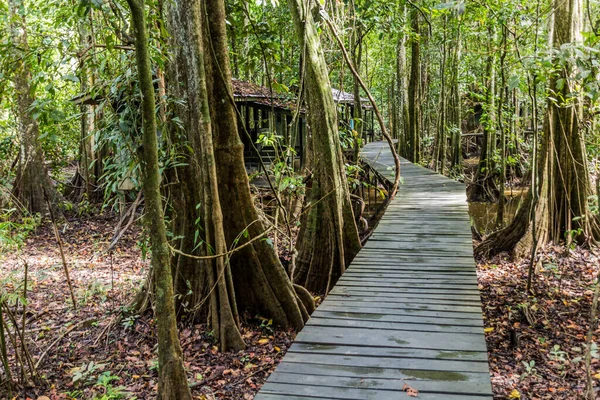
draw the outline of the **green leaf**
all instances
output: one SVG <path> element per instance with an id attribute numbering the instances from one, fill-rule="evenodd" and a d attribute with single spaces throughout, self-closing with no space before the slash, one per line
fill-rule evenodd
<path id="1" fill-rule="evenodd" d="M 69 81 L 76 83 L 79 83 L 79 78 L 73 74 L 69 73 L 70 74 L 64 74 L 62 78 Z"/>

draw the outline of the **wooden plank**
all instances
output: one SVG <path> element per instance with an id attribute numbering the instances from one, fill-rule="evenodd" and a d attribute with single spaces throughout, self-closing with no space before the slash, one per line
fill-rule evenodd
<path id="1" fill-rule="evenodd" d="M 317 365 L 336 365 L 348 367 L 369 368 L 384 368 L 399 369 L 408 374 L 412 371 L 439 371 L 465 373 L 489 372 L 487 363 L 461 360 L 449 360 L 441 358 L 434 360 L 429 359 L 411 358 L 392 357 L 383 359 L 382 357 L 355 356 L 328 354 L 323 354 L 316 352 L 312 352 L 307 354 L 294 352 L 292 345 L 284 361 Z M 444 354 L 444 350 L 440 350 L 440 354 Z"/>
<path id="2" fill-rule="evenodd" d="M 383 300 L 406 299 L 406 300 L 415 299 L 420 299 L 424 302 L 444 302 L 444 304 L 452 304 L 471 303 L 481 306 L 481 299 L 479 294 L 430 294 L 416 293 L 394 292 L 375 292 L 364 289 L 362 291 L 360 288 L 353 290 L 338 290 L 330 292 L 329 296 L 340 296 L 344 297 L 353 296 L 365 298 L 371 298 Z"/>
<path id="3" fill-rule="evenodd" d="M 389 293 L 401 293 L 420 294 L 424 296 L 431 294 L 446 294 L 465 295 L 469 295 L 478 296 L 480 292 L 476 289 L 464 290 L 458 291 L 454 289 L 422 288 L 402 288 L 402 290 L 398 290 L 398 288 L 390 288 L 372 287 L 366 288 L 359 286 L 346 285 L 346 286 L 338 284 L 335 288 L 339 288 L 347 293 L 350 293 L 355 290 L 368 290 L 372 292 Z"/>
<path id="4" fill-rule="evenodd" d="M 381 282 L 359 282 L 340 280 L 337 285 L 344 287 L 380 288 L 389 288 L 402 290 L 406 288 L 409 289 L 446 289 L 464 292 L 477 291 L 477 288 L 470 284 L 460 284 L 430 282 L 426 281 L 411 284 L 391 283 L 385 281 Z"/>
<path id="5" fill-rule="evenodd" d="M 365 328 L 339 329 L 321 326 L 316 329 L 305 330 L 298 334 L 295 343 L 314 343 L 334 345 L 371 346 L 378 346 L 408 348 L 433 349 L 448 351 L 487 351 L 482 335 L 442 332 L 386 331 L 373 332 L 373 330 Z"/>
<path id="6" fill-rule="evenodd" d="M 394 391 L 400 392 L 405 384 L 417 389 L 420 387 L 420 394 L 431 393 L 439 393 L 462 394 L 468 395 L 473 394 L 478 394 L 487 389 L 485 381 L 477 381 L 473 382 L 467 381 L 427 381 L 412 379 L 381 379 L 373 378 L 360 380 L 350 377 L 335 377 L 338 379 L 332 380 L 330 376 L 324 376 L 311 373 L 300 374 L 291 372 L 284 372 L 272 381 L 278 383 L 296 383 L 305 385 L 358 388 L 366 389 L 375 388 L 379 390 Z"/>
<path id="7" fill-rule="evenodd" d="M 398 400 L 399 390 L 374 388 L 359 388 L 344 386 L 323 386 L 315 384 L 313 379 L 313 384 L 306 384 L 302 381 L 294 382 L 289 376 L 287 381 L 283 375 L 283 382 L 270 382 L 265 385 L 264 392 L 284 396 L 286 400 L 291 391 L 293 395 L 300 395 L 304 398 L 323 398 L 319 396 L 327 396 L 324 398 L 347 400 L 345 399 L 382 400 Z M 419 399 L 428 400 L 465 400 L 465 393 L 454 394 L 419 391 Z M 471 400 L 487 399 L 488 397 L 477 395 L 468 395 Z M 363 385 L 370 381 L 363 381 Z M 344 381 L 340 379 L 340 384 Z"/>
<path id="8" fill-rule="evenodd" d="M 472 333 L 477 334 L 481 329 L 478 325 L 477 327 L 457 325 L 423 324 L 416 323 L 414 320 L 410 321 L 396 322 L 359 319 L 337 318 L 321 318 L 319 314 L 314 314 L 312 318 L 311 326 L 337 327 L 346 329 L 349 328 L 361 328 L 381 330 L 392 331 L 392 330 L 422 332 L 437 332 L 460 333 Z M 487 362 L 487 354 L 486 359 Z"/>
<path id="9" fill-rule="evenodd" d="M 399 317 L 401 316 L 406 317 L 421 317 L 438 318 L 440 324 L 443 324 L 445 320 L 450 320 L 463 319 L 471 321 L 479 316 L 477 314 L 469 313 L 453 312 L 451 313 L 447 312 L 424 310 L 416 310 L 386 309 L 385 314 L 390 316 Z M 340 312 L 353 312 L 365 316 L 370 314 L 379 315 L 384 311 L 378 307 L 358 306 L 354 307 L 350 311 L 348 307 L 344 306 L 331 305 L 323 303 L 317 308 L 321 311 Z M 304 333 L 309 330 L 303 330 Z"/>
<path id="10" fill-rule="evenodd" d="M 408 310 L 421 311 L 430 311 L 454 313 L 456 312 L 463 313 L 468 313 L 481 314 L 481 306 L 457 305 L 431 304 L 415 302 L 389 301 L 382 301 L 378 300 L 372 301 L 365 301 L 365 299 L 351 297 L 341 297 L 337 296 L 329 300 L 327 306 L 347 307 L 351 309 L 357 306 L 365 308 L 375 308 L 385 312 L 388 310 L 401 310 L 405 312 L 413 312 Z"/>
<path id="11" fill-rule="evenodd" d="M 300 353 L 310 353 L 327 354 L 343 356 L 380 357 L 385 359 L 390 358 L 419 358 L 435 360 L 440 360 L 471 361 L 483 363 L 488 363 L 487 353 L 474 351 L 450 352 L 436 350 L 420 349 L 378 347 L 352 346 L 336 346 L 307 343 L 296 343 L 290 351 Z"/>
<path id="12" fill-rule="evenodd" d="M 428 316 L 422 316 L 410 314 L 402 315 L 404 314 L 396 315 L 376 311 L 364 312 L 354 310 L 336 311 L 327 310 L 325 307 L 319 307 L 314 313 L 315 317 L 330 318 L 336 318 L 350 320 L 370 321 L 391 322 L 400 322 L 446 326 L 477 327 L 481 329 L 483 326 L 482 320 L 475 316 L 467 314 L 466 318 L 452 318 L 450 315 L 445 318 L 440 318 Z"/>
<path id="13" fill-rule="evenodd" d="M 302 374 L 316 374 L 322 376 L 333 376 L 348 377 L 356 379 L 366 378 L 383 379 L 408 379 L 418 381 L 428 381 L 433 378 L 438 381 L 455 382 L 489 382 L 489 372 L 462 372 L 458 375 L 447 374 L 448 371 L 435 371 L 427 370 L 390 368 L 385 365 L 377 367 L 371 367 L 351 366 L 328 363 L 321 364 L 296 362 L 287 359 L 282 362 L 278 368 L 283 372 Z"/>
<path id="14" fill-rule="evenodd" d="M 412 277 L 399 275 L 395 276 L 370 276 L 366 274 L 360 274 L 359 276 L 353 275 L 343 276 L 340 280 L 340 282 L 353 282 L 353 281 L 366 283 L 371 282 L 379 283 L 383 281 L 392 284 L 404 284 L 412 286 L 412 284 L 421 284 L 425 278 L 429 284 L 465 284 L 469 285 L 473 284 L 477 285 L 477 279 L 473 276 L 468 277 L 462 276 L 445 276 L 436 278 L 425 275 L 418 277 Z"/>
<path id="15" fill-rule="evenodd" d="M 374 277 L 383 279 L 395 277 L 416 277 L 423 278 L 425 277 L 433 279 L 448 279 L 454 277 L 466 277 L 473 278 L 474 276 L 471 272 L 466 269 L 460 270 L 447 271 L 443 269 L 439 269 L 438 271 L 430 269 L 425 270 L 421 269 L 414 269 L 394 270 L 390 269 L 386 270 L 376 267 L 359 269 L 354 266 L 351 269 L 349 268 L 344 275 L 347 277 L 351 276 L 362 277 Z"/>
<path id="16" fill-rule="evenodd" d="M 356 302 L 357 301 L 364 302 L 365 304 L 374 303 L 385 303 L 396 304 L 399 302 L 418 302 L 418 304 L 441 305 L 463 306 L 466 305 L 475 306 L 481 309 L 480 299 L 474 297 L 469 299 L 455 298 L 451 299 L 445 298 L 425 298 L 422 296 L 418 297 L 395 296 L 390 295 L 386 296 L 373 296 L 368 294 L 370 293 L 361 292 L 361 294 L 354 292 L 349 293 L 331 294 L 328 296 L 336 296 L 332 298 L 332 300 L 341 299 L 349 299 Z"/>

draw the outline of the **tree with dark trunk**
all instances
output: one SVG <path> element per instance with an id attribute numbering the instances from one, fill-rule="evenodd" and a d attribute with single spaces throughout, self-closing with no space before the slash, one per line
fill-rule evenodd
<path id="1" fill-rule="evenodd" d="M 327 67 L 313 14 L 318 11 L 315 4 L 306 9 L 301 0 L 289 0 L 288 2 L 301 45 L 305 52 L 305 76 L 306 102 L 308 109 L 308 124 L 311 136 L 310 149 L 312 173 L 308 195 L 307 209 L 303 217 L 297 244 L 298 254 L 294 281 L 314 292 L 328 292 L 344 272 L 351 261 L 361 248 L 358 232 L 352 210 L 338 131 L 337 114 L 331 90 Z"/>
<path id="2" fill-rule="evenodd" d="M 422 91 L 421 81 L 422 77 L 420 49 L 420 18 L 419 11 L 415 9 L 411 13 L 411 23 L 412 35 L 410 40 L 411 48 L 411 55 L 410 72 L 408 86 L 408 131 L 405 136 L 407 142 L 406 149 L 406 153 L 402 155 L 412 162 L 417 163 L 420 161 L 420 141 L 422 125 L 422 115 L 421 111 Z"/>
<path id="3" fill-rule="evenodd" d="M 39 138 L 39 127 L 37 121 L 33 118 L 31 108 L 34 102 L 34 95 L 31 87 L 30 54 L 27 36 L 27 29 L 25 17 L 20 1 L 10 0 L 9 4 L 12 42 L 14 50 L 13 79 L 16 96 L 16 111 L 19 136 L 19 154 L 16 177 L 13 187 L 14 198 L 27 210 L 32 213 L 44 212 L 47 208 L 44 193 L 47 195 L 53 208 L 58 204 L 59 196 L 46 170 L 43 151 Z"/>
<path id="4" fill-rule="evenodd" d="M 403 31 L 399 31 L 396 48 L 396 102 L 397 106 L 395 111 L 396 113 L 395 122 L 396 136 L 398 139 L 398 146 L 397 153 L 405 157 L 407 153 L 407 144 L 409 128 L 409 110 L 407 86 L 406 82 L 408 77 L 406 53 L 407 34 Z M 407 24 L 408 15 L 406 5 L 402 5 L 400 11 L 405 25 Z"/>
<path id="5" fill-rule="evenodd" d="M 179 249 L 173 260 L 177 292 L 183 295 L 182 302 L 201 316 L 209 316 L 212 328 L 218 332 L 222 349 L 238 349 L 244 346 L 238 331 L 239 313 L 245 310 L 272 318 L 275 323 L 286 328 L 301 329 L 313 308 L 312 299 L 303 288 L 293 286 L 266 235 L 266 229 L 253 203 L 243 157 L 243 146 L 238 133 L 236 109 L 233 99 L 226 32 L 224 3 L 220 0 L 208 0 L 203 3 L 185 0 L 174 2 L 168 10 L 174 55 L 174 60 L 170 67 L 169 89 L 176 96 L 183 99 L 185 106 L 177 107 L 176 112 L 183 120 L 187 166 L 179 168 L 174 199 L 174 230 L 179 238 Z M 211 296 L 208 305 L 203 302 L 204 296 Z M 205 245 L 197 245 L 201 239 Z"/>
<path id="6" fill-rule="evenodd" d="M 145 199 L 145 221 L 148 229 L 151 248 L 152 249 L 151 264 L 154 273 L 155 297 L 155 313 L 157 322 L 159 381 L 158 382 L 158 399 L 184 400 L 192 398 L 188 385 L 176 323 L 173 287 L 169 262 L 170 257 L 163 212 L 162 200 L 159 188 L 160 179 L 158 159 L 156 108 L 148 43 L 148 38 L 143 0 L 128 0 L 135 32 L 136 57 L 142 102 L 143 131 L 138 150 L 142 180 L 142 187 Z"/>
<path id="7" fill-rule="evenodd" d="M 185 82 L 185 86 L 175 87 L 186 100 L 185 109 L 179 112 L 185 122 L 185 136 L 191 151 L 187 153 L 188 165 L 183 174 L 191 181 L 182 183 L 186 190 L 181 191 L 183 203 L 181 211 L 184 218 L 190 215 L 194 216 L 195 204 L 199 204 L 200 218 L 203 223 L 202 238 L 205 243 L 217 255 L 226 253 L 227 249 L 216 169 L 204 60 L 205 56 L 202 25 L 203 16 L 200 3 L 192 0 L 180 0 L 171 4 L 169 28 L 173 34 L 177 62 L 172 65 L 177 84 Z M 245 345 L 239 330 L 239 320 L 234 289 L 229 284 L 232 280 L 229 258 L 224 256 L 204 259 L 202 263 L 180 255 L 174 269 L 174 278 L 186 291 L 190 284 L 197 292 L 192 307 L 202 303 L 202 296 L 208 295 L 210 299 L 208 306 L 211 327 L 222 349 L 243 349 Z M 194 222 L 188 221 L 184 226 L 191 224 L 194 228 Z M 185 230 L 182 234 L 193 235 Z M 183 250 L 192 252 L 193 248 Z M 183 244 L 190 243 L 182 239 Z"/>

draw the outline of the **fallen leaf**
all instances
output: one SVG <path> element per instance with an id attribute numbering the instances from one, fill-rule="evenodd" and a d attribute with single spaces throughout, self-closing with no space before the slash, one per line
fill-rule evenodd
<path id="1" fill-rule="evenodd" d="M 269 343 L 269 339 L 268 338 L 264 338 L 259 340 L 258 340 L 257 344 L 262 345 Z"/>
<path id="2" fill-rule="evenodd" d="M 402 390 L 406 392 L 406 394 L 410 397 L 418 397 L 419 390 L 413 388 L 406 384 L 404 384 L 402 388 Z"/>
<path id="3" fill-rule="evenodd" d="M 494 328 L 493 327 L 489 327 L 484 329 L 484 333 L 490 333 L 494 331 Z"/>
<path id="4" fill-rule="evenodd" d="M 521 394 L 520 393 L 517 389 L 513 389 L 511 393 L 509 394 L 508 399 L 519 399 L 521 398 Z"/>

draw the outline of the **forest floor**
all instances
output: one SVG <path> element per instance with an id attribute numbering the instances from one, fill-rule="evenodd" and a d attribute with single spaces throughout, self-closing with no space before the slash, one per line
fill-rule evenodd
<path id="1" fill-rule="evenodd" d="M 600 271 L 600 250 L 568 249 L 562 246 L 548 246 L 539 255 L 533 280 L 534 295 L 527 296 L 526 286 L 529 264 L 529 259 L 509 260 L 505 254 L 486 260 L 479 260 L 478 267 L 479 286 L 482 296 L 485 328 L 494 393 L 497 399 L 583 399 L 586 381 L 585 355 L 586 343 L 595 278 Z M 596 346 L 591 368 L 596 387 L 600 385 L 600 362 Z M 594 332 L 594 342 L 597 346 L 600 335 L 600 328 Z"/>
<path id="2" fill-rule="evenodd" d="M 8 293 L 21 292 L 25 261 L 28 265 L 29 288 L 26 315 L 26 333 L 29 351 L 35 361 L 46 351 L 37 373 L 45 379 L 39 385 L 20 385 L 18 393 L 12 393 L 18 399 L 46 397 L 53 399 L 154 399 L 157 379 L 157 358 L 154 320 L 149 314 L 128 318 L 112 324 L 121 308 L 131 300 L 147 271 L 149 260 L 144 260 L 140 244 L 140 228 L 135 226 L 123 236 L 112 253 L 103 253 L 113 236 L 118 219 L 113 213 L 99 216 L 72 219 L 59 225 L 78 308 L 73 308 L 60 256 L 51 225 L 45 223 L 29 236 L 21 250 L 0 255 L 0 283 Z M 274 330 L 268 321 L 256 316 L 246 316 L 242 334 L 248 346 L 245 351 L 220 353 L 213 338 L 203 324 L 181 327 L 180 337 L 193 394 L 199 399 L 251 399 L 292 342 L 295 333 Z M 19 306 L 15 315 L 20 324 L 23 312 Z M 8 398 L 1 388 L 0 399 Z M 19 377 L 19 371 L 15 368 L 12 375 Z"/>
<path id="3" fill-rule="evenodd" d="M 119 219 L 112 213 L 98 216 L 75 218 L 59 224 L 78 307 L 73 309 L 57 245 L 50 224 L 43 225 L 31 234 L 21 250 L 0 255 L 2 266 L 0 282 L 8 292 L 15 292 L 23 278 L 23 264 L 28 263 L 29 285 L 26 332 L 30 352 L 36 361 L 47 350 L 38 372 L 44 379 L 42 384 L 21 386 L 17 398 L 46 396 L 52 399 L 92 399 L 127 398 L 152 398 L 157 383 L 155 322 L 149 314 L 128 318 L 111 325 L 121 308 L 129 302 L 147 272 L 148 260 L 143 257 L 140 228 L 135 226 L 124 235 L 112 253 L 105 253 Z M 538 264 L 534 282 L 536 296 L 526 297 L 527 260 L 509 260 L 505 255 L 478 262 L 479 283 L 482 296 L 493 388 L 497 399 L 581 399 L 585 384 L 585 368 L 582 359 L 589 320 L 593 281 L 600 268 L 600 252 L 551 246 L 545 249 Z M 283 356 L 293 340 L 294 332 L 280 332 L 259 316 L 247 316 L 242 333 L 249 347 L 244 351 L 223 353 L 217 351 L 214 339 L 202 324 L 181 327 L 180 336 L 190 380 L 198 399 L 251 399 Z M 600 379 L 600 362 L 596 357 L 592 363 L 595 380 Z M 15 317 L 21 322 L 22 312 L 19 307 Z M 600 334 L 599 329 L 595 334 L 596 342 Z"/>

